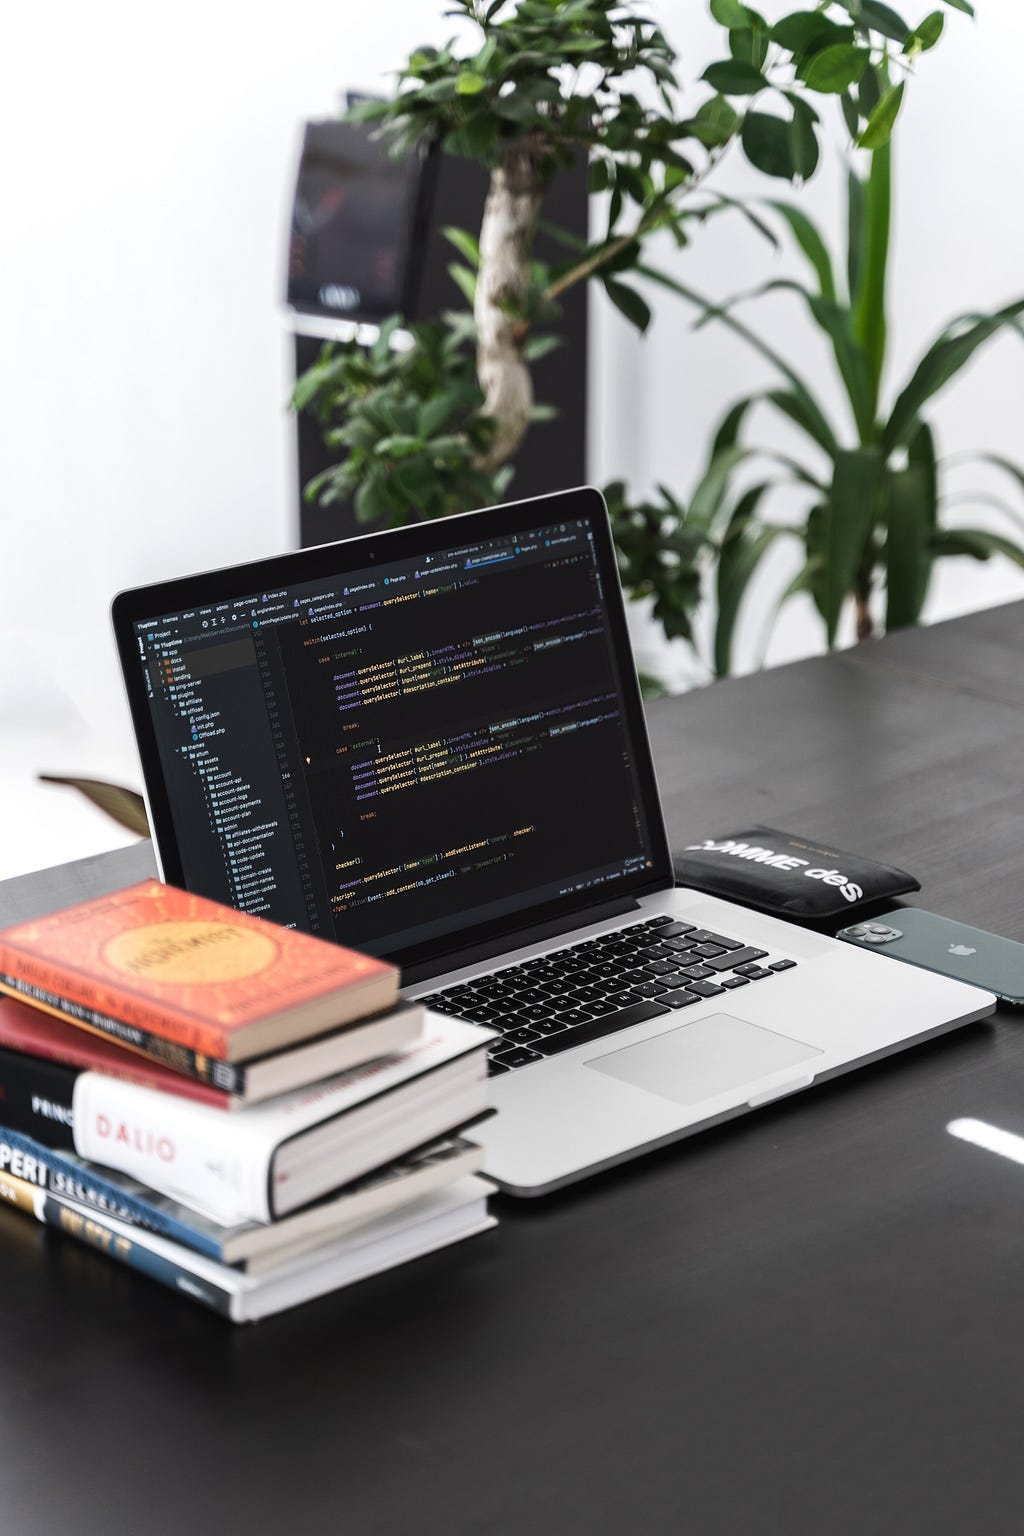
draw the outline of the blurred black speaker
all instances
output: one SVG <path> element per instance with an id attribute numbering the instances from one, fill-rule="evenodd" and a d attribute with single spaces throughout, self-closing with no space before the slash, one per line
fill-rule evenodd
<path id="1" fill-rule="evenodd" d="M 488 184 L 487 172 L 476 163 L 438 152 L 394 162 L 361 125 L 330 121 L 307 124 L 293 210 L 287 296 L 293 312 L 296 373 L 301 373 L 316 360 L 325 336 L 357 323 L 372 326 L 396 311 L 411 321 L 433 318 L 446 308 L 464 308 L 466 301 L 446 270 L 459 257 L 442 232 L 449 224 L 478 233 Z M 582 283 L 564 295 L 559 329 L 565 343 L 533 366 L 537 398 L 559 411 L 555 421 L 533 425 L 516 459 L 509 497 L 519 498 L 581 484 L 586 479 L 587 333 L 586 285 Z M 306 546 L 362 533 L 348 504 L 322 509 L 304 502 L 302 487 L 336 459 L 323 442 L 319 422 L 307 411 L 297 419 L 300 542 Z M 587 165 L 584 159 L 556 177 L 547 193 L 541 216 L 583 241 L 587 238 Z M 564 260 L 567 249 L 542 232 L 536 245 L 539 260 Z"/>

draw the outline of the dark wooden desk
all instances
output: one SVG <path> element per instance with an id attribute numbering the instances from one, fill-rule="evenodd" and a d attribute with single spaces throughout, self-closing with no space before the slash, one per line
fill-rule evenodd
<path id="1" fill-rule="evenodd" d="M 1016 1533 L 1024 1522 L 1024 1170 L 950 1138 L 946 1123 L 969 1114 L 1024 1131 L 1024 1020 L 1007 1013 L 534 1205 L 499 1200 L 497 1232 L 254 1328 L 238 1330 L 5 1209 L 0 1215 L 5 1327 L 0 1375 L 0 1526 L 6 1536 L 287 1532 L 686 1533 L 691 1536 Z M 921 876 L 921 905 L 1024 939 L 1024 603 L 656 704 L 650 714 L 673 841 L 759 819 L 895 860 Z M 0 921 L 146 872 L 144 847 L 0 887 Z"/>

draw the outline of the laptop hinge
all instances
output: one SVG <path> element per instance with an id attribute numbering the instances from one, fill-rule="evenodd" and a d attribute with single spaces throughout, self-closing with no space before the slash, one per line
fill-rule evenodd
<path id="1" fill-rule="evenodd" d="M 438 959 L 402 968 L 402 985 L 412 985 L 430 977 L 478 963 L 515 949 L 523 948 L 552 937 L 576 931 L 584 926 L 639 910 L 639 902 L 631 896 L 575 913 L 571 919 L 562 918 L 517 930 L 513 937 L 507 933 L 501 937 L 447 953 Z"/>

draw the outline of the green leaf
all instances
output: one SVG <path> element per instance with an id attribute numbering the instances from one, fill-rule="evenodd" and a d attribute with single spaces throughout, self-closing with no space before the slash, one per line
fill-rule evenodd
<path id="1" fill-rule="evenodd" d="M 789 126 L 789 138 L 795 177 L 805 181 L 812 176 L 818 164 L 819 154 L 818 144 L 813 124 L 813 115 L 796 110 Z"/>
<path id="2" fill-rule="evenodd" d="M 738 113 L 720 93 L 702 104 L 688 126 L 693 137 L 709 148 L 717 147 L 727 142 L 734 134 L 739 123 Z"/>
<path id="3" fill-rule="evenodd" d="M 757 395 L 742 399 L 732 406 L 723 419 L 716 432 L 711 449 L 710 460 L 714 461 L 737 444 L 740 429 L 752 405 L 757 402 Z"/>
<path id="4" fill-rule="evenodd" d="M 450 419 L 461 402 L 461 393 L 456 390 L 450 390 L 435 396 L 422 404 L 419 410 L 417 424 L 418 435 L 424 439 L 432 438 Z"/>
<path id="5" fill-rule="evenodd" d="M 448 273 L 471 305 L 475 304 L 475 297 L 477 281 L 475 273 L 471 270 L 456 263 L 448 265 Z"/>
<path id="6" fill-rule="evenodd" d="M 878 0 L 862 0 L 855 17 L 857 23 L 901 44 L 909 37 L 911 30 L 905 21 L 892 9 Z"/>
<path id="7" fill-rule="evenodd" d="M 887 477 L 886 494 L 886 631 L 918 622 L 930 579 L 932 563 L 932 539 L 936 513 L 934 465 L 913 461 L 903 469 L 891 472 Z"/>
<path id="8" fill-rule="evenodd" d="M 770 485 L 766 482 L 751 487 L 739 500 L 728 524 L 719 555 L 716 577 L 717 608 L 714 641 L 714 670 L 717 678 L 729 675 L 732 663 L 732 646 L 741 603 L 750 581 L 771 545 L 786 530 L 769 524 L 752 526 L 753 516 L 760 501 Z"/>
<path id="9" fill-rule="evenodd" d="M 904 52 L 909 55 L 930 50 L 939 40 L 943 31 L 945 18 L 942 12 L 936 11 L 931 13 L 916 27 L 904 46 Z"/>
<path id="10" fill-rule="evenodd" d="M 759 70 L 763 69 L 767 57 L 769 37 L 767 26 L 761 18 L 752 15 L 747 26 L 730 30 L 729 35 L 730 51 L 734 59 L 749 63 Z"/>
<path id="11" fill-rule="evenodd" d="M 844 121 L 851 139 L 855 140 L 860 130 L 860 116 L 857 103 L 850 92 L 844 92 L 841 97 L 841 108 Z"/>
<path id="12" fill-rule="evenodd" d="M 722 505 L 733 470 L 749 456 L 749 451 L 735 444 L 715 453 L 690 500 L 690 516 L 701 527 L 711 526 Z"/>
<path id="13" fill-rule="evenodd" d="M 969 3 L 969 0 L 945 0 L 945 3 L 949 5 L 953 8 L 965 13 L 972 17 L 975 15 L 973 4 Z"/>
<path id="14" fill-rule="evenodd" d="M 767 205 L 776 211 L 787 223 L 801 250 L 810 263 L 818 279 L 819 291 L 823 298 L 834 300 L 836 296 L 835 282 L 830 255 L 822 236 L 809 217 L 794 205 L 770 199 Z"/>
<path id="15" fill-rule="evenodd" d="M 752 64 L 739 60 L 732 59 L 710 64 L 701 77 L 716 91 L 726 96 L 735 95 L 744 96 L 754 94 L 767 87 L 768 83 L 761 71 Z"/>
<path id="16" fill-rule="evenodd" d="M 466 231 L 453 226 L 446 226 L 441 230 L 444 236 L 475 269 L 479 269 L 480 253 L 479 241 Z"/>
<path id="17" fill-rule="evenodd" d="M 473 71 L 460 71 L 457 80 L 457 91 L 459 95 L 474 95 L 484 90 L 488 83 L 485 77 Z"/>
<path id="18" fill-rule="evenodd" d="M 790 124 L 777 116 L 750 111 L 743 118 L 741 141 L 746 157 L 755 168 L 770 176 L 791 180 L 797 173 L 790 133 Z"/>
<path id="19" fill-rule="evenodd" d="M 853 592 L 856 578 L 878 511 L 878 493 L 882 462 L 881 454 L 877 448 L 860 448 L 853 450 L 840 450 L 835 457 L 831 492 L 824 518 L 824 569 L 822 575 L 822 604 L 829 648 L 834 645 L 840 614 L 845 601 Z"/>
<path id="20" fill-rule="evenodd" d="M 799 66 L 798 73 L 808 88 L 821 93 L 842 93 L 859 80 L 870 60 L 870 50 L 850 44 L 841 44 L 828 47 L 812 55 Z"/>
<path id="21" fill-rule="evenodd" d="M 857 100 L 861 115 L 867 118 L 878 104 L 883 94 L 880 72 L 875 67 L 868 67 L 863 73 L 857 86 Z"/>
<path id="22" fill-rule="evenodd" d="M 383 438 L 377 443 L 375 451 L 378 456 L 390 458 L 400 458 L 419 453 L 425 449 L 426 445 L 420 437 L 410 434 L 394 434 Z"/>
<path id="23" fill-rule="evenodd" d="M 847 175 L 847 280 L 851 304 L 856 304 L 859 294 L 864 257 L 864 186 L 852 168 Z"/>
<path id="24" fill-rule="evenodd" d="M 362 123 L 375 121 L 387 116 L 391 109 L 391 101 L 383 100 L 365 100 L 353 104 L 347 108 L 344 114 L 344 120 L 349 122 Z"/>
<path id="25" fill-rule="evenodd" d="M 377 521 L 388 517 L 389 507 L 381 485 L 380 479 L 375 477 L 365 479 L 356 491 L 353 504 L 354 512 L 357 522 L 364 523 Z"/>
<path id="26" fill-rule="evenodd" d="M 615 278 L 605 277 L 604 288 L 611 301 L 630 322 L 643 334 L 649 326 L 652 317 L 649 305 L 636 291 Z"/>
<path id="27" fill-rule="evenodd" d="M 771 28 L 771 40 L 791 53 L 798 63 L 800 55 L 812 53 L 830 45 L 852 44 L 854 37 L 853 26 L 840 26 L 830 20 L 819 11 L 798 11 L 784 18 Z"/>
<path id="28" fill-rule="evenodd" d="M 901 81 L 898 85 L 890 88 L 871 112 L 864 130 L 857 140 L 859 147 L 872 150 L 876 150 L 888 142 L 903 99 L 905 84 Z"/>
<path id="29" fill-rule="evenodd" d="M 872 152 L 870 172 L 865 189 L 863 240 L 863 260 L 858 270 L 859 286 L 852 305 L 854 334 L 866 353 L 876 399 L 879 393 L 887 346 L 886 293 L 890 234 L 891 204 L 890 168 L 891 164 L 891 145 L 886 142 Z"/>
<path id="30" fill-rule="evenodd" d="M 979 347 L 1007 326 L 1015 326 L 1024 309 L 1024 298 L 990 315 L 982 316 L 964 316 L 947 328 L 925 353 L 906 387 L 897 398 L 883 436 L 883 442 L 888 452 L 907 443 L 923 406 L 959 373 Z"/>
<path id="31" fill-rule="evenodd" d="M 552 334 L 546 335 L 532 335 L 528 337 L 522 348 L 522 355 L 527 362 L 535 362 L 562 346 L 565 338 Z"/>
<path id="32" fill-rule="evenodd" d="M 96 779 L 53 775 L 41 773 L 37 776 L 40 782 L 73 788 L 104 812 L 121 826 L 143 838 L 150 837 L 150 830 L 143 797 L 136 792 L 116 784 Z"/>
<path id="33" fill-rule="evenodd" d="M 710 0 L 710 8 L 712 16 L 721 25 L 729 29 L 738 28 L 746 28 L 749 24 L 750 16 L 745 6 L 738 0 Z"/>
<path id="34" fill-rule="evenodd" d="M 936 532 L 933 541 L 934 553 L 941 556 L 966 555 L 981 561 L 989 559 L 992 554 L 1001 554 L 1019 566 L 1024 567 L 1024 549 L 1012 541 L 986 530 L 970 529 L 941 529 Z"/>

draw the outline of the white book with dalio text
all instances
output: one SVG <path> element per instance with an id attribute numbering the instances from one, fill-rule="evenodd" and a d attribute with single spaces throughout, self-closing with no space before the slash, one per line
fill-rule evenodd
<path id="1" fill-rule="evenodd" d="M 95 1072 L 82 1072 L 73 1089 L 74 1147 L 80 1156 L 122 1171 L 223 1224 L 275 1220 L 487 1113 L 486 1045 L 495 1037 L 491 1030 L 427 1012 L 422 1037 L 407 1049 L 280 1097 L 225 1114 L 221 1110 Z"/>

